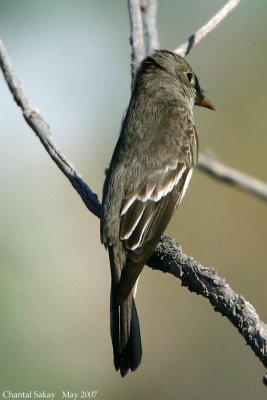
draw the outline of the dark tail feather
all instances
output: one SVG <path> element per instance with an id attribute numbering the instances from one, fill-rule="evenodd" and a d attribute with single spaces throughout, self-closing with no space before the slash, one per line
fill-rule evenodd
<path id="1" fill-rule="evenodd" d="M 119 340 L 120 334 L 119 336 L 120 328 L 120 317 L 119 306 L 116 302 L 114 293 L 114 289 L 112 286 L 111 290 L 110 299 L 110 327 L 112 343 L 113 348 L 114 362 L 115 369 L 118 370 L 119 368 L 119 364 L 120 344 Z"/>
<path id="2" fill-rule="evenodd" d="M 120 305 L 117 304 L 114 293 L 114 289 L 111 289 L 111 296 L 110 308 L 111 314 L 111 335 L 113 348 L 115 369 L 120 371 L 122 378 L 126 375 L 129 369 L 133 371 L 137 369 L 141 361 L 142 355 L 141 337 L 138 316 L 134 300 L 131 295 Z"/>

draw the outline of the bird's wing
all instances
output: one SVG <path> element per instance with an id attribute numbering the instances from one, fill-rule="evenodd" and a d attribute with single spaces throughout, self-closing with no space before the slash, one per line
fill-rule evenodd
<path id="1" fill-rule="evenodd" d="M 149 149 L 149 154 L 144 154 L 141 159 L 145 165 L 143 170 L 139 168 L 139 173 L 135 180 L 135 188 L 128 193 L 122 205 L 120 216 L 120 238 L 127 253 L 126 264 L 122 271 L 120 282 L 118 286 L 118 301 L 125 299 L 133 287 L 146 261 L 153 251 L 168 223 L 176 207 L 182 199 L 190 179 L 193 167 L 196 163 L 198 148 L 197 136 L 193 122 L 184 109 L 180 107 L 173 107 L 162 117 L 159 137 L 154 140 Z M 140 158 L 140 153 L 136 158 Z"/>

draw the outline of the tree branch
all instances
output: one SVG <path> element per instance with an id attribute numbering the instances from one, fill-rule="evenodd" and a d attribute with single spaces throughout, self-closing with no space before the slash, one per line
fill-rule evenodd
<path id="1" fill-rule="evenodd" d="M 151 54 L 156 50 L 160 49 L 159 38 L 157 28 L 157 0 L 142 0 L 141 5 L 141 9 L 143 13 L 144 24 L 146 40 L 147 44 L 147 54 Z"/>
<path id="2" fill-rule="evenodd" d="M 130 39 L 132 50 L 131 73 L 132 71 L 132 86 L 133 84 L 135 75 L 138 68 L 141 62 L 145 56 L 145 52 L 143 34 L 143 27 L 141 11 L 140 0 L 128 0 L 129 12 L 131 31 L 131 39 Z"/>
<path id="3" fill-rule="evenodd" d="M 23 116 L 28 124 L 36 134 L 52 159 L 67 178 L 81 197 L 87 208 L 95 215 L 99 217 L 101 207 L 96 194 L 92 192 L 88 185 L 83 181 L 82 177 L 76 169 L 60 151 L 57 146 L 51 134 L 49 126 L 42 117 L 36 108 L 32 106 L 24 90 L 20 81 L 15 74 L 12 67 L 11 61 L 8 55 L 5 46 L 0 38 L 0 66 L 4 75 L 4 77 L 17 105 L 21 108 Z"/>
<path id="4" fill-rule="evenodd" d="M 265 367 L 267 367 L 267 325 L 260 320 L 255 308 L 240 295 L 234 292 L 221 276 L 220 277 L 214 268 L 203 266 L 186 255 L 182 252 L 182 248 L 173 240 L 163 235 L 160 241 L 152 256 L 147 264 L 154 269 L 160 270 L 163 272 L 167 272 L 178 278 L 182 281 L 182 285 L 188 287 L 189 290 L 209 299 L 209 301 L 216 311 L 227 317 L 238 330 L 252 349 L 256 355 L 262 362 Z"/>
<path id="5" fill-rule="evenodd" d="M 241 0 L 229 0 L 225 5 L 219 12 L 197 31 L 189 37 L 189 39 L 173 51 L 175 52 L 183 57 L 189 53 L 193 47 L 197 44 L 211 32 L 218 26 L 220 22 L 222 22 L 227 15 L 239 4 Z"/>
<path id="6" fill-rule="evenodd" d="M 212 156 L 208 154 L 200 153 L 199 155 L 197 167 L 202 171 L 207 173 L 215 178 L 224 182 L 235 186 L 240 189 L 264 200 L 267 200 L 267 184 L 264 182 L 256 178 L 235 169 L 228 166 L 216 159 Z"/>

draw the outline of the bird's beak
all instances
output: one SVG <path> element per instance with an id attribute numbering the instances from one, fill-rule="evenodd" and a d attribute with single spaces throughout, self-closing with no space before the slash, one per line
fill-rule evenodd
<path id="1" fill-rule="evenodd" d="M 208 108 L 212 110 L 215 110 L 215 108 L 211 102 L 205 97 L 202 95 L 201 95 L 195 104 L 202 107 Z"/>

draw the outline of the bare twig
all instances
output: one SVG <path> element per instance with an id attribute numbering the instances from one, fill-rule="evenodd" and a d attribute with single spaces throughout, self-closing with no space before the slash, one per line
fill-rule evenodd
<path id="1" fill-rule="evenodd" d="M 225 5 L 219 12 L 197 31 L 189 37 L 187 41 L 181 45 L 173 51 L 175 52 L 183 57 L 189 53 L 193 47 L 197 44 L 211 32 L 216 28 L 221 21 L 238 5 L 241 0 L 229 0 Z"/>
<path id="2" fill-rule="evenodd" d="M 138 68 L 141 62 L 145 56 L 145 51 L 143 33 L 143 25 L 142 20 L 140 0 L 128 0 L 129 11 L 131 30 L 131 36 L 132 58 L 131 64 L 132 80 L 132 86 L 133 84 L 135 75 Z"/>
<path id="3" fill-rule="evenodd" d="M 147 54 L 150 54 L 159 49 L 160 45 L 159 43 L 159 39 L 157 27 L 157 0 L 142 0 L 141 4 L 141 8 L 143 13 L 144 19 L 144 26 L 147 44 Z"/>
<path id="4" fill-rule="evenodd" d="M 199 156 L 197 165 L 199 169 L 209 174 L 215 178 L 223 181 L 229 184 L 231 184 L 246 192 L 248 192 L 262 199 L 267 200 L 267 185 L 265 182 L 261 181 L 256 178 L 235 169 L 228 166 L 216 159 L 212 155 L 200 153 Z"/>
<path id="5" fill-rule="evenodd" d="M 32 106 L 23 89 L 21 83 L 13 71 L 12 64 L 2 41 L 0 39 L 0 66 L 7 84 L 17 104 L 21 109 L 24 117 L 29 126 L 32 128 L 50 156 L 70 182 L 81 197 L 87 207 L 94 215 L 99 216 L 101 207 L 96 194 L 95 195 L 83 180 L 81 176 L 75 168 L 62 153 L 58 149 L 51 134 L 49 126 L 41 116 L 37 109 Z"/>

